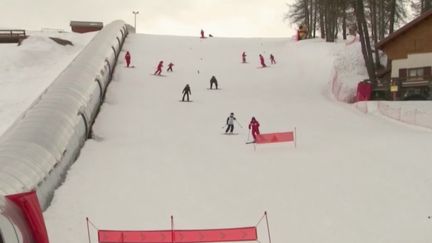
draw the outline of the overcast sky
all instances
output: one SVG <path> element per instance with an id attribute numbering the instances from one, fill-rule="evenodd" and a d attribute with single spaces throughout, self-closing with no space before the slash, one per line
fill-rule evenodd
<path id="1" fill-rule="evenodd" d="M 30 30 L 39 30 L 43 28 L 49 28 L 70 30 L 69 20 L 90 21 L 101 21 L 105 24 L 117 19 L 121 19 L 132 25 L 134 24 L 134 16 L 131 11 L 139 11 L 137 18 L 137 31 L 141 33 L 181 35 L 198 35 L 201 28 L 205 30 L 206 34 L 212 34 L 216 36 L 239 37 L 288 37 L 294 34 L 295 25 L 291 25 L 288 21 L 283 21 L 283 16 L 288 10 L 287 4 L 294 0 L 0 0 L 0 28 L 22 28 Z"/>

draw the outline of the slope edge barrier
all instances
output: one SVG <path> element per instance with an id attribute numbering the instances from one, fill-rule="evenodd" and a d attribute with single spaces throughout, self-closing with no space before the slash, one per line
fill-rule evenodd
<path id="1" fill-rule="evenodd" d="M 377 110 L 380 114 L 384 116 L 407 124 L 414 125 L 426 128 L 432 128 L 432 113 L 425 112 L 418 109 L 411 109 L 405 108 L 404 110 L 401 106 L 395 107 L 397 105 L 389 105 L 387 102 L 379 101 L 375 104 L 377 104 Z M 338 71 L 334 68 L 332 72 L 331 78 L 329 83 L 330 87 L 330 91 L 335 99 L 340 102 L 349 103 L 354 103 L 354 107 L 358 110 L 364 113 L 369 113 L 368 106 L 369 102 L 365 101 L 360 102 L 356 102 L 355 91 L 351 88 L 344 86 L 344 83 L 340 80 Z M 356 35 L 352 40 L 345 43 L 346 46 L 350 45 L 354 43 L 359 40 Z"/>
<path id="2" fill-rule="evenodd" d="M 130 28 L 125 22 L 117 20 L 105 26 L 80 53 L 31 106 L 0 138 L 0 194 L 4 195 L 36 190 L 42 208 L 46 209 L 51 201 L 54 191 L 64 179 L 65 173 L 78 156 L 81 148 L 91 132 L 91 127 L 103 101 L 107 87 L 112 77 L 119 53 Z"/>
<path id="3" fill-rule="evenodd" d="M 348 87 L 344 87 L 344 83 L 339 80 L 339 75 L 337 70 L 333 69 L 330 82 L 329 81 L 330 87 L 330 89 L 333 96 L 337 101 L 342 102 L 349 103 L 353 103 L 355 98 L 353 94 L 355 93 L 353 89 Z"/>
<path id="4" fill-rule="evenodd" d="M 379 101 L 377 104 L 377 108 L 378 112 L 384 116 L 407 124 L 414 125 L 426 128 L 432 128 L 432 113 L 425 112 L 418 109 L 417 108 L 413 109 L 404 109 L 400 106 L 395 107 L 391 105 L 386 102 Z"/>

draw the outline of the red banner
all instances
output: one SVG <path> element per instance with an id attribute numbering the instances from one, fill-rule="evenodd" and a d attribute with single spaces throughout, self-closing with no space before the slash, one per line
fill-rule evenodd
<path id="1" fill-rule="evenodd" d="M 270 143 L 283 142 L 287 142 L 294 141 L 294 132 L 290 131 L 292 132 L 271 133 L 267 134 L 262 134 L 256 135 L 256 140 L 255 140 L 257 144 Z"/>
<path id="2" fill-rule="evenodd" d="M 20 193 L 17 194 L 5 196 L 10 200 L 16 204 L 22 211 L 29 226 L 33 234 L 34 241 L 38 243 L 48 243 L 49 241 L 47 232 L 43 216 L 37 196 L 36 191 L 32 191 L 28 192 Z"/>
<path id="3" fill-rule="evenodd" d="M 243 228 L 213 229 L 195 230 L 173 230 L 151 231 L 127 231 L 105 230 L 98 230 L 99 243 L 173 243 L 171 242 L 180 243 L 201 243 L 206 242 L 249 241 L 257 241 L 257 234 L 256 227 L 245 227 Z"/>

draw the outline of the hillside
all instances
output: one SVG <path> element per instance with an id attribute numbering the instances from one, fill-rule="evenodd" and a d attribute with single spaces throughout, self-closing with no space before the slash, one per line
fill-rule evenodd
<path id="1" fill-rule="evenodd" d="M 430 242 L 432 238 L 428 216 L 432 210 L 430 149 L 432 143 L 430 131 L 411 127 L 372 115 L 366 115 L 349 105 L 337 102 L 332 96 L 329 87 L 337 51 L 345 43 L 331 44 L 318 40 L 295 42 L 289 39 L 257 39 L 215 38 L 205 39 L 137 34 L 127 37 L 122 56 L 127 50 L 131 51 L 133 68 L 125 68 L 121 57 L 100 114 L 94 126 L 95 139 L 87 142 L 78 160 L 68 173 L 65 183 L 57 190 L 51 206 L 44 214 L 52 242 L 70 243 L 88 241 L 84 217 L 88 217 L 99 227 L 105 229 L 169 229 L 169 215 L 175 215 L 177 229 L 234 227 L 254 225 L 266 209 L 269 214 L 273 242 L 341 242 Z M 297 148 L 291 143 L 253 146 L 244 144 L 249 138 L 247 124 L 253 115 L 259 120 L 261 133 L 297 130 Z M 240 124 L 236 124 L 236 136 L 224 136 L 223 126 L 230 112 L 234 112 Z M 271 52 L 275 55 L 277 63 L 268 68 L 259 68 L 258 56 L 261 52 L 267 59 Z M 193 103 L 180 103 L 182 88 L 190 83 Z M 160 59 L 165 61 L 164 77 L 152 76 Z M 212 74 L 218 79 L 221 90 L 207 90 Z M 248 56 L 248 64 L 241 64 L 241 54 L 245 50 Z M 168 62 L 174 62 L 174 73 L 165 72 Z M 268 241 L 260 225 L 259 240 L 264 243 Z M 96 242 L 96 233 L 92 231 L 92 240 Z"/>

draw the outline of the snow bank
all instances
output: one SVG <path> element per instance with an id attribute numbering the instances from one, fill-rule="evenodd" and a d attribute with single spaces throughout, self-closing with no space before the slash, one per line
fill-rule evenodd
<path id="1" fill-rule="evenodd" d="M 340 101 L 350 103 L 354 102 L 354 99 L 358 82 L 363 80 L 367 78 L 367 71 L 364 64 L 364 60 L 362 55 L 360 42 L 355 37 L 350 39 L 345 42 L 340 42 L 336 44 L 338 46 L 334 50 L 335 61 L 334 62 L 334 68 L 331 79 L 330 83 L 331 87 L 331 91 L 336 99 Z"/>
<path id="2" fill-rule="evenodd" d="M 126 25 L 121 21 L 115 21 L 100 31 L 86 47 L 26 112 L 4 134 L 0 139 L 0 192 L 4 194 L 16 193 L 36 189 L 42 206 L 46 208 L 54 190 L 61 181 L 65 171 L 78 155 L 79 151 L 90 131 L 90 127 L 99 108 L 123 42 L 127 34 Z M 41 47 L 47 47 L 43 43 Z M 37 43 L 41 43 L 40 39 Z"/>
<path id="3" fill-rule="evenodd" d="M 74 33 L 54 33 L 28 32 L 29 37 L 23 41 L 21 47 L 14 44 L 4 44 L 0 45 L 0 84 L 0 135 L 22 114 L 68 65 L 90 41 L 94 37 L 95 33 L 80 34 Z M 60 46 L 48 37 L 56 37 L 66 39 L 73 42 L 74 46 Z"/>

